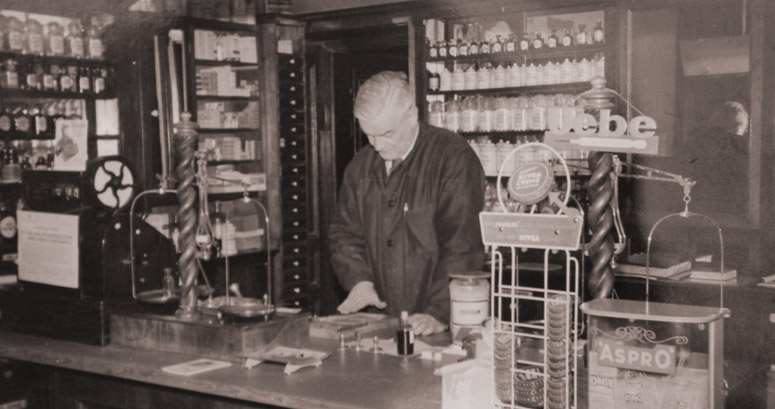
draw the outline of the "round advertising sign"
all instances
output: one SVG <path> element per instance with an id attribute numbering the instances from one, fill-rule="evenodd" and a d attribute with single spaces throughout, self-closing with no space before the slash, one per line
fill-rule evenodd
<path id="1" fill-rule="evenodd" d="M 552 188 L 553 182 L 553 173 L 547 164 L 540 162 L 529 162 L 518 167 L 509 179 L 507 186 L 508 191 L 512 199 L 522 204 L 529 205 L 535 204 L 547 197 Z"/>

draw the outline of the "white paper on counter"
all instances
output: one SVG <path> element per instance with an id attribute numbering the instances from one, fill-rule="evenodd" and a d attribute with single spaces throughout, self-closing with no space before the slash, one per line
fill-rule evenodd
<path id="1" fill-rule="evenodd" d="M 63 214 L 38 212 L 19 210 L 17 214 L 18 228 L 18 257 L 19 279 L 32 282 L 68 288 L 79 288 L 79 246 L 78 242 L 79 216 Z"/>

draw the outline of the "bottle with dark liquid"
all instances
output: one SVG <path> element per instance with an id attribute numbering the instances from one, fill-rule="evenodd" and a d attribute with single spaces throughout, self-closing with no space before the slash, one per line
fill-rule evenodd
<path id="1" fill-rule="evenodd" d="M 397 331 L 396 335 L 398 352 L 399 355 L 413 355 L 414 339 L 414 333 L 412 328 L 408 321 L 408 311 L 402 311 L 400 317 L 400 326 Z"/>

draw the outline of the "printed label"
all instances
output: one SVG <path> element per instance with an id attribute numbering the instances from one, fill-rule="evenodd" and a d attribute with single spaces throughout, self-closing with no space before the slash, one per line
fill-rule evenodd
<path id="1" fill-rule="evenodd" d="M 1 236 L 7 239 L 11 239 L 15 237 L 17 233 L 17 229 L 16 220 L 14 216 L 7 216 L 0 219 L 0 236 Z"/>
<path id="2" fill-rule="evenodd" d="M 488 310 L 488 301 L 457 301 L 453 300 L 451 303 L 451 320 L 453 324 L 464 326 L 473 326 L 480 325 L 487 318 Z"/>

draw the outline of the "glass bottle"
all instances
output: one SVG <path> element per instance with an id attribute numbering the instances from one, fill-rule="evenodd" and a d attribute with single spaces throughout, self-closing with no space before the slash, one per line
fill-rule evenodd
<path id="1" fill-rule="evenodd" d="M 513 34 L 509 34 L 508 40 L 506 41 L 505 46 L 505 52 L 509 53 L 513 53 L 516 52 L 517 42 L 515 37 Z"/>
<path id="2" fill-rule="evenodd" d="M 544 41 L 542 37 L 540 32 L 535 32 L 535 37 L 532 42 L 532 49 L 537 51 L 542 49 L 544 44 Z"/>
<path id="3" fill-rule="evenodd" d="M 492 88 L 506 88 L 506 83 L 507 71 L 501 64 L 497 64 L 494 70 L 492 70 L 492 76 L 491 84 Z"/>
<path id="4" fill-rule="evenodd" d="M 17 107 L 13 112 L 14 116 L 14 124 L 16 131 L 16 139 L 28 139 L 31 135 L 31 121 L 26 108 L 21 107 Z"/>
<path id="5" fill-rule="evenodd" d="M 41 55 L 45 55 L 45 41 L 43 33 L 43 28 L 40 22 L 32 18 L 28 18 L 25 25 L 26 43 L 26 51 L 28 54 Z"/>
<path id="6" fill-rule="evenodd" d="M 23 89 L 30 90 L 34 91 L 39 89 L 38 78 L 36 74 L 35 69 L 33 64 L 27 64 L 24 70 L 23 81 L 19 86 Z"/>
<path id="7" fill-rule="evenodd" d="M 468 48 L 469 48 L 468 51 L 469 55 L 473 56 L 479 54 L 479 42 L 475 39 L 473 40 L 472 40 Z"/>
<path id="8" fill-rule="evenodd" d="M 11 112 L 9 107 L 6 107 L 3 112 L 0 112 L 0 140 L 9 141 L 14 138 L 15 129 L 14 125 L 13 116 Z"/>
<path id="9" fill-rule="evenodd" d="M 594 44 L 600 44 L 604 43 L 605 37 L 605 33 L 602 25 L 602 21 L 598 20 L 592 34 Z"/>
<path id="10" fill-rule="evenodd" d="M 524 32 L 520 40 L 519 45 L 519 51 L 524 52 L 525 52 L 529 51 L 531 44 L 530 39 L 529 41 L 527 32 Z"/>
<path id="11" fill-rule="evenodd" d="M 14 89 L 18 89 L 20 86 L 19 75 L 17 71 L 17 64 L 16 60 L 10 58 L 5 61 L 4 67 L 5 67 L 3 86 L 7 88 Z"/>
<path id="12" fill-rule="evenodd" d="M 173 274 L 173 269 L 170 267 L 163 268 L 164 274 L 162 286 L 163 296 L 169 299 L 175 297 L 175 280 Z"/>
<path id="13" fill-rule="evenodd" d="M 489 63 L 485 63 L 481 65 L 477 71 L 477 89 L 487 89 L 492 88 L 492 69 Z"/>
<path id="14" fill-rule="evenodd" d="M 576 35 L 576 44 L 579 45 L 587 45 L 588 43 L 588 38 L 585 29 L 586 26 L 584 24 L 580 24 L 579 26 L 579 30 Z"/>
<path id="15" fill-rule="evenodd" d="M 48 164 L 44 156 L 39 156 L 36 161 L 34 167 L 35 170 L 44 170 L 48 169 Z"/>
<path id="16" fill-rule="evenodd" d="M 4 16 L 0 15 L 0 51 L 4 51 L 7 50 L 8 25 L 8 19 Z"/>
<path id="17" fill-rule="evenodd" d="M 454 58 L 458 56 L 458 49 L 460 41 L 461 40 L 458 40 L 454 41 L 450 41 L 448 45 L 448 49 L 447 52 L 449 56 L 449 57 Z"/>
<path id="18" fill-rule="evenodd" d="M 77 68 L 78 72 L 78 92 L 82 94 L 91 93 L 91 85 L 92 81 L 89 68 L 84 66 L 80 66 L 82 67 Z"/>
<path id="19" fill-rule="evenodd" d="M 32 69 L 35 76 L 36 85 L 36 89 L 39 90 L 43 90 L 43 86 L 44 72 L 43 64 L 40 62 L 35 62 Z"/>
<path id="20" fill-rule="evenodd" d="M 92 82 L 92 87 L 91 89 L 93 93 L 98 95 L 103 94 L 106 90 L 107 85 L 105 75 L 107 75 L 107 71 L 100 67 L 93 67 L 90 74 Z"/>
<path id="21" fill-rule="evenodd" d="M 470 64 L 464 74 L 465 80 L 465 90 L 473 90 L 477 89 L 478 85 L 477 78 L 477 70 L 475 64 Z"/>
<path id="22" fill-rule="evenodd" d="M 20 166 L 21 170 L 28 170 L 32 169 L 32 166 L 29 159 L 29 156 L 24 156 L 21 161 Z"/>
<path id="23" fill-rule="evenodd" d="M 87 47 L 88 53 L 88 57 L 94 59 L 102 59 L 104 50 L 102 38 L 102 32 L 101 27 L 95 24 L 92 24 L 87 31 L 86 36 Z"/>
<path id="24" fill-rule="evenodd" d="M 75 19 L 70 24 L 68 27 L 68 31 L 66 40 L 67 52 L 69 56 L 77 58 L 82 58 L 85 56 L 85 52 L 82 26 L 79 20 Z"/>
<path id="25" fill-rule="evenodd" d="M 48 139 L 49 132 L 48 123 L 48 119 L 42 107 L 38 105 L 32 108 L 31 113 L 32 117 L 33 133 L 35 139 Z"/>
<path id="26" fill-rule="evenodd" d="M 65 54 L 65 46 L 64 29 L 61 25 L 53 21 L 47 24 L 48 35 L 46 43 L 47 45 L 47 49 L 46 51 L 47 55 L 58 56 Z"/>
<path id="27" fill-rule="evenodd" d="M 478 107 L 477 100 L 474 96 L 469 96 L 462 102 L 462 111 L 460 121 L 460 132 L 474 132 L 477 130 L 478 122 Z"/>
<path id="28" fill-rule="evenodd" d="M 494 104 L 492 98 L 488 97 L 479 97 L 477 110 L 478 110 L 478 119 L 477 130 L 481 132 L 490 132 L 493 130 L 494 114 Z"/>
<path id="29" fill-rule="evenodd" d="M 428 121 L 429 125 L 435 126 L 440 128 L 444 128 L 444 121 L 443 102 L 439 101 L 435 101 L 430 104 L 429 118 Z"/>
<path id="30" fill-rule="evenodd" d="M 464 41 L 459 41 L 458 45 L 458 49 L 457 52 L 458 56 L 468 56 L 469 54 L 469 44 L 467 41 L 463 40 Z"/>
<path id="31" fill-rule="evenodd" d="M 401 311 L 400 318 L 400 326 L 396 332 L 397 345 L 398 355 L 412 355 L 414 352 L 414 333 L 412 328 L 408 321 L 408 311 Z"/>
<path id="32" fill-rule="evenodd" d="M 500 35 L 496 35 L 496 39 L 493 43 L 491 49 L 491 53 L 494 54 L 498 54 L 503 52 L 503 41 Z"/>
<path id="33" fill-rule="evenodd" d="M 24 24 L 17 18 L 12 16 L 8 18 L 8 50 L 15 52 L 22 53 L 25 47 L 25 33 Z"/>
<path id="34" fill-rule="evenodd" d="M 489 55 L 491 52 L 491 45 L 488 39 L 484 39 L 480 42 L 479 53 L 479 54 L 484 55 Z"/>
<path id="35" fill-rule="evenodd" d="M 441 91 L 448 91 L 452 89 L 452 74 L 446 66 L 445 66 L 440 74 L 440 87 L 439 87 Z M 95 93 L 97 93 L 96 90 L 96 84 L 95 87 Z"/>
<path id="36" fill-rule="evenodd" d="M 558 38 L 556 34 L 556 30 L 552 30 L 550 35 L 547 40 L 547 44 L 548 48 L 552 49 L 557 47 L 558 45 Z"/>
<path id="37" fill-rule="evenodd" d="M 462 64 L 457 64 L 452 74 L 452 90 L 465 90 L 465 74 L 462 68 Z"/>
<path id="38" fill-rule="evenodd" d="M 446 42 L 442 41 L 441 40 L 438 44 L 438 56 L 441 58 L 446 58 L 448 55 L 448 50 Z"/>
<path id="39" fill-rule="evenodd" d="M 76 85 L 74 79 L 71 75 L 70 66 L 65 69 L 61 69 L 59 76 L 59 92 L 74 92 Z"/>
<path id="40" fill-rule="evenodd" d="M 459 102 L 456 100 L 448 101 L 446 113 L 444 117 L 445 124 L 445 128 L 449 130 L 454 132 L 458 132 L 460 128 L 460 111 Z"/>
<path id="41" fill-rule="evenodd" d="M 573 45 L 573 37 L 571 33 L 570 29 L 565 29 L 565 33 L 562 38 L 561 41 L 561 45 L 564 47 L 569 47 Z"/>
<path id="42" fill-rule="evenodd" d="M 429 46 L 429 58 L 437 58 L 438 56 L 438 47 L 436 43 L 431 43 Z"/>
<path id="43" fill-rule="evenodd" d="M 51 64 L 48 71 L 43 73 L 42 88 L 46 91 L 57 91 L 58 87 L 59 66 L 56 64 Z"/>

